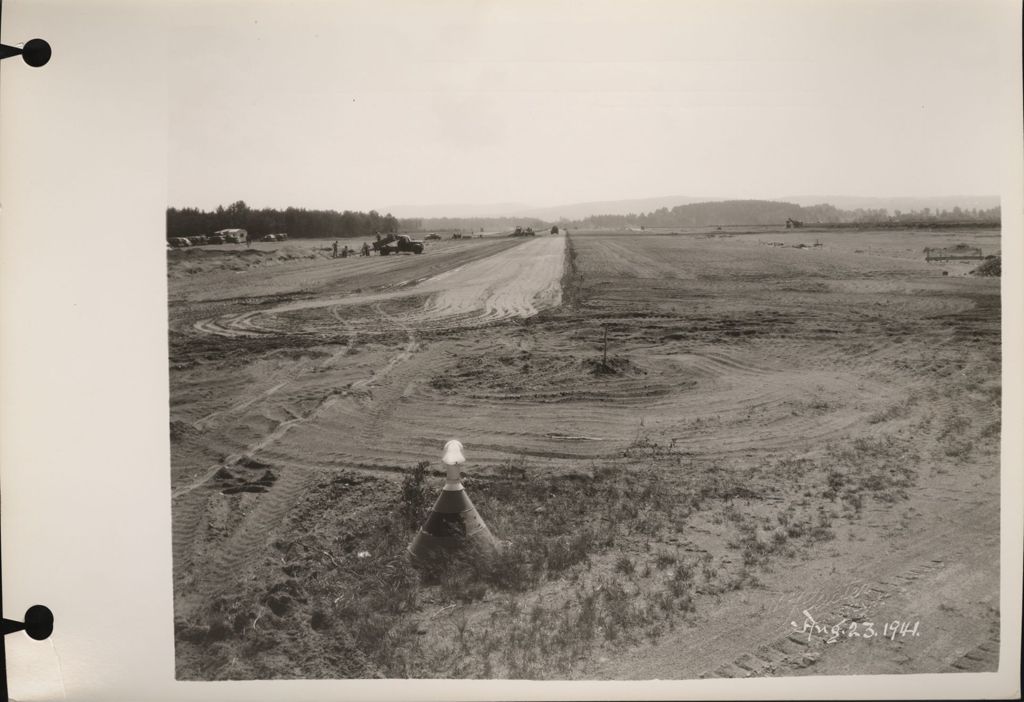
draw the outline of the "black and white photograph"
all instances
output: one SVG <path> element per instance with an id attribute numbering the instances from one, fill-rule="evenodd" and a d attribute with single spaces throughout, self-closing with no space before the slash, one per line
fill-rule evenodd
<path id="1" fill-rule="evenodd" d="M 136 233 L 166 264 L 146 269 L 165 313 L 166 344 L 152 412 L 167 453 L 136 468 L 155 475 L 163 527 L 148 554 L 164 563 L 167 675 L 177 684 L 234 681 L 733 681 L 745 679 L 942 675 L 950 684 L 1019 667 L 1019 622 L 1006 629 L 1007 598 L 1019 597 L 1019 573 L 1006 572 L 1007 476 L 1005 407 L 1005 308 L 1021 301 L 1003 293 L 1003 248 L 1019 253 L 1019 211 L 1007 212 L 1007 104 L 1019 93 L 1020 29 L 1006 30 L 1013 4 L 939 0 L 547 2 L 168 2 L 156 2 L 171 58 L 146 94 L 166 96 L 160 177 L 166 179 L 160 231 Z M 4 76 L 39 83 L 47 74 L 5 60 Z"/>
<path id="2" fill-rule="evenodd" d="M 994 140 L 988 137 L 995 47 L 985 45 L 986 6 L 910 4 L 605 6 L 606 15 L 579 16 L 564 7 L 466 6 L 466 15 L 436 17 L 429 6 L 353 14 L 351 5 L 214 5 L 183 8 L 189 56 L 172 74 L 167 235 L 176 671 L 180 679 L 387 678 L 623 679 L 993 671 L 999 651 L 1000 219 Z M 283 62 L 269 43 L 291 47 Z"/>

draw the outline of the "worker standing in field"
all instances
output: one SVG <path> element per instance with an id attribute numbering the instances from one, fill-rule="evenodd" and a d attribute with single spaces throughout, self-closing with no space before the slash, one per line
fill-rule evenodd
<path id="1" fill-rule="evenodd" d="M 365 256 L 369 256 L 370 254 L 370 247 L 368 242 L 364 242 L 362 249 L 362 255 Z"/>
<path id="2" fill-rule="evenodd" d="M 332 258 L 337 258 L 338 256 L 338 241 L 336 240 L 333 244 L 333 249 Z"/>

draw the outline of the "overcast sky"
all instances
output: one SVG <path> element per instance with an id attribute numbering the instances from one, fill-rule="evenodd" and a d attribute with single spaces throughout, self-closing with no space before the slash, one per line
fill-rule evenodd
<path id="1" fill-rule="evenodd" d="M 454 203 L 521 203 L 537 205 L 656 196 L 777 197 L 789 194 L 898 195 L 998 194 L 1000 190 L 999 104 L 1007 97 L 1006 69 L 1013 61 L 1006 2 L 971 1 L 647 2 L 432 2 L 181 2 L 172 4 L 175 49 L 170 78 L 169 205 L 210 208 L 242 198 L 253 206 L 384 209 L 391 205 Z"/>

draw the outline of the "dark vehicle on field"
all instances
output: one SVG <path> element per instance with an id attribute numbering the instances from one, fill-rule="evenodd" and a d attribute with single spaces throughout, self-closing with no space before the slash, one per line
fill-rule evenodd
<path id="1" fill-rule="evenodd" d="M 527 227 L 525 228 L 517 226 L 511 236 L 516 237 L 535 236 L 535 233 L 532 227 Z"/>
<path id="2" fill-rule="evenodd" d="M 389 234 L 384 238 L 373 243 L 374 248 L 383 256 L 389 255 L 393 253 L 408 253 L 421 254 L 424 250 L 424 241 L 411 239 L 408 235 L 397 235 Z"/>
<path id="3" fill-rule="evenodd" d="M 431 233 L 425 237 L 425 240 L 440 240 L 441 238 L 440 234 L 435 233 Z"/>

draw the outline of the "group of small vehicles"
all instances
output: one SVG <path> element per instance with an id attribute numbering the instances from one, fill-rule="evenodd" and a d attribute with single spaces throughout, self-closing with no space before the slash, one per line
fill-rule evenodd
<path id="1" fill-rule="evenodd" d="M 167 244 L 169 248 L 181 248 L 193 246 L 249 243 L 251 240 L 246 229 L 224 229 L 209 235 L 193 235 L 186 237 L 172 237 L 168 239 Z M 276 233 L 263 236 L 258 240 L 267 242 L 284 241 L 288 239 L 288 233 Z"/>
<path id="2" fill-rule="evenodd" d="M 517 226 L 509 236 L 516 237 L 530 237 L 538 235 L 531 226 L 523 227 Z M 550 234 L 557 235 L 560 231 L 558 225 L 553 225 L 550 230 Z"/>
<path id="3" fill-rule="evenodd" d="M 426 241 L 439 241 L 443 237 L 435 231 L 425 236 L 425 240 L 413 239 L 409 235 L 389 233 L 383 236 L 377 233 L 375 241 L 365 243 L 358 249 L 350 249 L 347 244 L 339 249 L 339 242 L 335 241 L 332 248 L 332 258 L 345 258 L 356 255 L 368 256 L 374 253 L 384 256 L 401 253 L 423 254 Z M 535 236 L 534 230 L 529 227 L 525 228 L 517 227 L 513 236 Z M 450 238 L 456 240 L 473 237 L 473 235 L 460 232 L 453 232 Z M 551 234 L 556 234 L 560 231 L 557 226 L 552 226 Z M 478 234 L 479 238 L 484 234 Z"/>
<path id="4" fill-rule="evenodd" d="M 377 233 L 375 241 L 364 243 L 360 249 L 351 249 L 346 245 L 340 250 L 337 241 L 333 244 L 333 257 L 346 258 L 351 255 L 368 256 L 375 252 L 382 256 L 401 253 L 423 254 L 425 241 L 412 238 L 408 235 L 390 233 L 383 236 Z M 197 235 L 185 237 L 170 237 L 167 242 L 167 248 L 180 248 L 193 246 L 249 243 L 257 239 L 250 238 L 247 231 L 243 229 L 226 229 L 207 235 Z M 264 242 L 285 241 L 289 236 L 285 233 L 263 235 L 259 240 Z M 535 236 L 534 229 L 517 227 L 511 236 Z M 457 232 L 452 234 L 451 239 L 471 238 L 471 236 Z M 426 240 L 439 240 L 443 237 L 436 233 L 426 235 Z M 557 234 L 558 228 L 552 227 L 551 234 Z"/>

